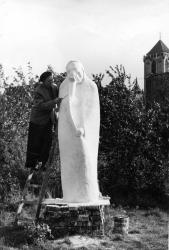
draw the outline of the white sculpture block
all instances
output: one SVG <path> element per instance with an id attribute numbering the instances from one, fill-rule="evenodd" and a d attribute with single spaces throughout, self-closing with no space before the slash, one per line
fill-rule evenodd
<path id="1" fill-rule="evenodd" d="M 68 63 L 66 68 L 67 72 L 67 78 L 62 83 L 59 90 L 59 97 L 63 98 L 60 106 L 58 130 L 59 145 L 61 164 L 61 178 L 63 194 L 63 202 L 78 203 L 97 202 L 99 199 L 99 193 L 97 170 L 98 147 L 99 141 L 100 115 L 99 97 L 96 84 L 86 76 L 84 69 L 81 63 L 76 61 L 72 61 Z"/>

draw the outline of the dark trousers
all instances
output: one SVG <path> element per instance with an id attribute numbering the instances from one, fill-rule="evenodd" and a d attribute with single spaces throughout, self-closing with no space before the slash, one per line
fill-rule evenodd
<path id="1" fill-rule="evenodd" d="M 43 168 L 48 159 L 51 146 L 52 142 L 52 123 L 50 120 L 47 124 L 43 125 L 33 124 L 35 123 L 30 122 L 29 125 L 28 136 L 27 149 L 26 162 L 25 167 L 34 169 L 36 166 L 38 162 L 42 162 L 42 166 Z"/>

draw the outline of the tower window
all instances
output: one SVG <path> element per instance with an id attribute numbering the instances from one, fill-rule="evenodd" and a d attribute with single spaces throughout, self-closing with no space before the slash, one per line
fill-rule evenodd
<path id="1" fill-rule="evenodd" d="M 167 59 L 165 61 L 165 72 L 169 72 L 169 63 Z"/>
<path id="2" fill-rule="evenodd" d="M 152 63 L 152 67 L 151 71 L 152 73 L 156 73 L 156 62 L 154 60 Z"/>

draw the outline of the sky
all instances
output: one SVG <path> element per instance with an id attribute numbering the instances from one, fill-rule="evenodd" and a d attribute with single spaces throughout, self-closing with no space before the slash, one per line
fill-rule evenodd
<path id="1" fill-rule="evenodd" d="M 0 0 L 0 62 L 4 67 L 6 73 L 9 74 L 13 67 L 17 68 L 21 65 L 24 71 L 28 62 L 30 62 L 33 68 L 33 72 L 39 75 L 46 69 L 47 65 L 52 65 L 56 72 L 64 72 L 66 63 L 71 60 L 80 60 L 83 64 L 89 77 L 93 73 L 104 73 L 110 66 L 123 65 L 126 71 L 134 79 L 136 76 L 142 89 L 143 87 L 144 77 L 143 56 L 156 44 L 160 37 L 160 31 L 162 40 L 169 48 L 169 0 L 71 0 Z"/>

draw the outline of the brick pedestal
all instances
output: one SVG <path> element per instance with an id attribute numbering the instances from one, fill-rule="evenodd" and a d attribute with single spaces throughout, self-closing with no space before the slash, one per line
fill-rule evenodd
<path id="1" fill-rule="evenodd" d="M 78 234 L 102 235 L 104 235 L 104 212 L 105 206 L 109 206 L 109 200 L 104 200 L 104 201 L 93 204 L 58 204 L 48 204 L 48 202 L 45 203 L 47 204 L 43 204 L 44 209 L 43 216 L 43 221 L 48 224 L 52 231 L 53 236 L 56 237 L 62 237 L 67 235 Z"/>

